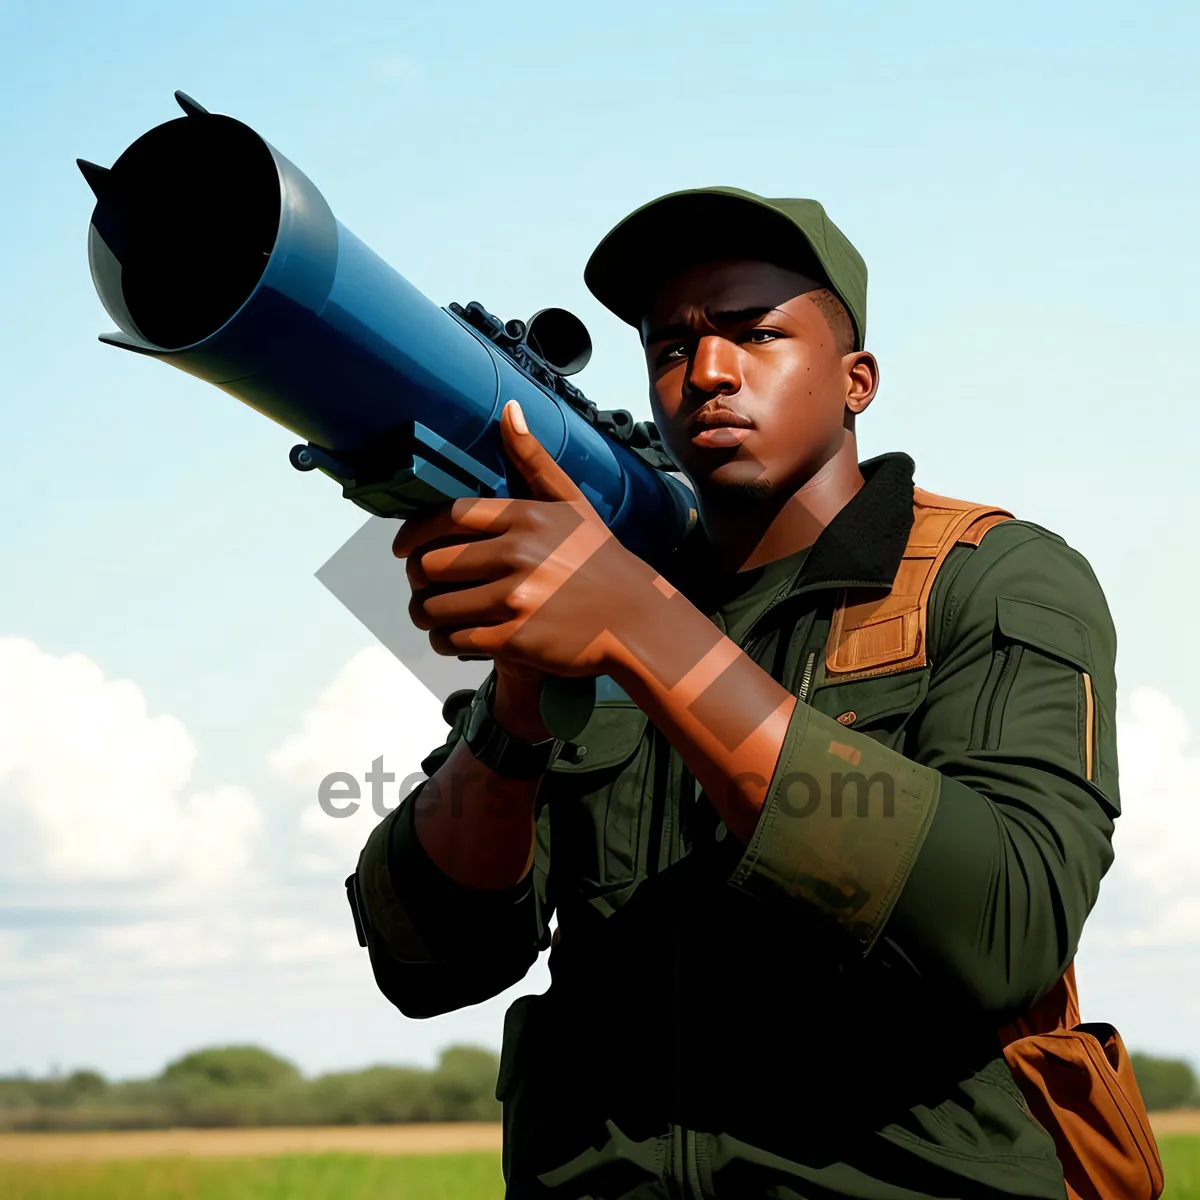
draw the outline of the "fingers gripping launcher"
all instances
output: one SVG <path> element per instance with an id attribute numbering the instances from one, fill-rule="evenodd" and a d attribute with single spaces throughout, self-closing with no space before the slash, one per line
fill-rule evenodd
<path id="1" fill-rule="evenodd" d="M 295 468 L 319 471 L 341 484 L 344 496 L 375 516 L 404 518 L 459 498 L 520 494 L 521 480 L 508 481 L 499 430 L 499 414 L 509 398 L 519 400 L 529 427 L 628 549 L 653 563 L 677 545 L 695 520 L 694 498 L 678 478 L 652 423 L 634 423 L 626 411 L 602 412 L 566 379 L 588 363 L 592 343 L 582 323 L 565 309 L 543 309 L 527 322 L 502 322 L 476 303 L 440 309 L 339 223 L 312 181 L 249 127 L 227 116 L 211 114 L 183 93 L 175 92 L 184 116 L 157 126 L 133 142 L 109 169 L 78 161 L 96 200 L 89 232 L 89 263 L 98 295 L 119 329 L 100 340 L 160 360 L 216 385 L 306 440 L 290 452 Z M 543 716 L 555 737 L 571 738 L 587 718 L 591 681 L 551 680 L 544 690 Z"/>

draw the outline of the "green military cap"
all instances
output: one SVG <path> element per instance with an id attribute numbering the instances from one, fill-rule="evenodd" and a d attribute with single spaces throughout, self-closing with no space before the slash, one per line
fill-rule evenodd
<path id="1" fill-rule="evenodd" d="M 737 188 L 711 187 L 669 193 L 639 208 L 608 233 L 590 257 L 584 272 L 585 283 L 598 300 L 626 322 L 637 327 L 653 288 L 672 273 L 693 263 L 731 257 L 767 260 L 823 280 L 845 305 L 855 329 L 855 349 L 862 349 L 865 341 L 867 268 L 862 257 L 814 199 L 766 198 Z"/>

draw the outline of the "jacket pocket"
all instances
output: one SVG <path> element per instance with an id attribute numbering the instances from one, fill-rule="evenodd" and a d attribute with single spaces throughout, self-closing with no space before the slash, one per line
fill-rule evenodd
<path id="1" fill-rule="evenodd" d="M 542 785 L 551 808 L 552 856 L 565 867 L 563 878 L 575 877 L 589 887 L 609 887 L 634 880 L 643 861 L 644 811 L 651 802 L 650 751 L 647 737 L 648 717 L 629 700 L 603 698 L 602 692 L 588 724 L 552 766 Z"/>
<path id="2" fill-rule="evenodd" d="M 502 1105 L 503 1138 L 502 1171 L 507 1185 L 512 1186 L 515 1176 L 528 1174 L 527 1163 L 530 1152 L 528 1140 L 541 1123 L 533 1104 L 540 1091 L 544 1091 L 545 1081 L 538 1078 L 540 1065 L 544 1057 L 543 1049 L 546 995 L 532 994 L 519 997 L 509 1006 L 504 1018 L 503 1039 L 495 1095 Z"/>
<path id="3" fill-rule="evenodd" d="M 1002 754 L 1009 751 L 1053 764 L 1080 778 L 1102 784 L 1113 768 L 1114 751 L 1107 747 L 1109 725 L 1093 681 L 1093 667 L 1087 627 L 1070 614 L 1025 600 L 1002 596 L 998 598 L 992 657 L 984 683 L 975 702 L 968 751 Z"/>
<path id="4" fill-rule="evenodd" d="M 901 750 L 905 729 L 910 719 L 923 703 L 928 691 L 929 669 L 923 668 L 842 683 L 826 682 L 814 692 L 810 703 L 816 710 L 837 720 L 848 728 L 865 734 L 889 748 Z"/>
<path id="5" fill-rule="evenodd" d="M 567 745 L 550 768 L 557 775 L 586 776 L 625 762 L 633 755 L 648 725 L 648 718 L 635 704 L 615 688 L 597 686 L 598 699 L 588 723 L 573 742 Z"/>
<path id="6" fill-rule="evenodd" d="M 502 1048 L 494 1097 L 502 1102 L 511 1097 L 515 1086 L 529 1068 L 532 1051 L 531 1039 L 536 1030 L 530 1026 L 530 1015 L 542 999 L 541 995 L 531 994 L 518 997 L 506 1011 L 503 1027 Z"/>
<path id="7" fill-rule="evenodd" d="M 972 723 L 972 732 L 968 749 L 998 750 L 1005 708 L 1024 649 L 1020 642 L 1003 641 L 994 650 L 984 687 L 978 698 Z"/>

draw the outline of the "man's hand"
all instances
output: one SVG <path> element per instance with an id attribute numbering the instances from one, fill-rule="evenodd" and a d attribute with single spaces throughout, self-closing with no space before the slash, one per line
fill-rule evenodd
<path id="1" fill-rule="evenodd" d="M 500 422 L 505 448 L 535 498 L 461 500 L 435 514 L 409 520 L 395 539 L 394 553 L 408 559 L 408 576 L 415 593 L 409 610 L 417 627 L 429 630 L 432 647 L 441 654 L 482 654 L 495 660 L 499 678 L 496 719 L 517 736 L 537 741 L 546 735 L 533 703 L 539 673 L 567 676 L 611 675 L 680 753 L 733 834 L 745 843 L 752 837 L 795 705 L 795 697 L 748 657 L 664 578 L 618 543 L 578 489 L 527 430 L 518 405 L 510 401 Z M 498 707 L 507 695 L 507 713 Z"/>
<path id="2" fill-rule="evenodd" d="M 532 499 L 464 499 L 432 514 L 407 520 L 394 541 L 393 553 L 407 560 L 407 575 L 414 594 L 409 609 L 414 625 L 429 632 L 434 651 L 447 655 L 482 655 L 494 660 L 502 677 L 536 679 L 542 674 L 589 676 L 612 673 L 629 654 L 614 630 L 638 604 L 638 595 L 653 586 L 656 572 L 619 544 L 582 493 L 528 429 L 517 401 L 508 401 L 501 418 L 501 437 L 509 458 L 529 486 Z"/>

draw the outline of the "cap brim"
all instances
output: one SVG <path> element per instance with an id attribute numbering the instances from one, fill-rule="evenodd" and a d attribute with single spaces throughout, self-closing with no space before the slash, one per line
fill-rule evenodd
<path id="1" fill-rule="evenodd" d="M 789 216 L 758 198 L 730 189 L 706 189 L 673 193 L 651 202 L 621 221 L 598 245 L 584 269 L 585 283 L 596 298 L 625 322 L 638 328 L 657 287 L 670 276 L 694 264 L 729 258 L 751 258 L 774 262 L 826 282 L 827 276 L 807 235 Z"/>

